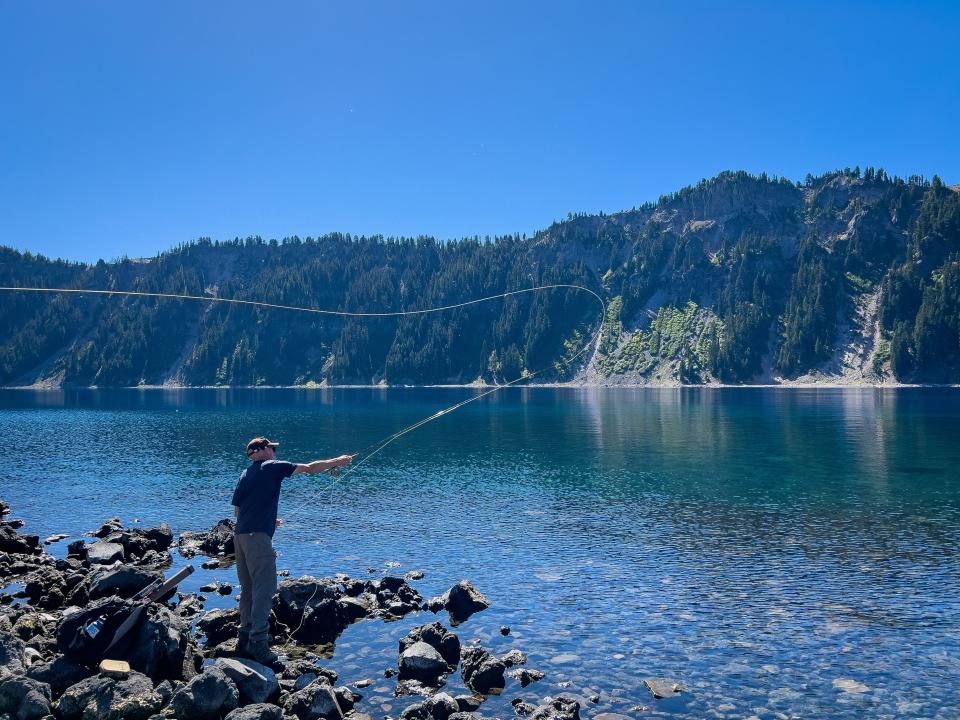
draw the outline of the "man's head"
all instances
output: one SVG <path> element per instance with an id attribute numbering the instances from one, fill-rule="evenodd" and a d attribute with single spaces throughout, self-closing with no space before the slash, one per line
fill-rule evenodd
<path id="1" fill-rule="evenodd" d="M 275 459 L 275 449 L 280 443 L 270 441 L 264 437 L 257 437 L 248 442 L 246 450 L 246 454 L 251 461 L 254 462 Z"/>

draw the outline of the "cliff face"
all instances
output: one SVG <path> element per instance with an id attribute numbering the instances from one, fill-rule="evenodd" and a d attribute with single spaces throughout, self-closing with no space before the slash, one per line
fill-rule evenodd
<path id="1" fill-rule="evenodd" d="M 583 284 L 603 294 L 608 306 L 598 346 L 570 368 L 563 364 L 598 330 L 599 308 L 586 293 L 555 291 L 487 303 L 443 314 L 392 320 L 359 320 L 189 301 L 6 293 L 0 296 L 0 384 L 25 385 L 236 384 L 498 382 L 547 367 L 538 379 L 612 384 L 825 381 L 859 383 L 906 381 L 957 382 L 960 372 L 960 194 L 938 181 L 892 179 L 873 169 L 833 173 L 799 183 L 729 172 L 636 209 L 609 215 L 574 215 L 529 238 L 510 237 L 442 243 L 429 238 L 384 240 L 339 235 L 265 243 L 258 238 L 222 243 L 201 240 L 148 260 L 76 266 L 3 250 L 0 260 L 2 285 L 121 289 L 236 298 L 318 308 L 376 311 L 432 307 L 539 284 L 565 282 Z"/>

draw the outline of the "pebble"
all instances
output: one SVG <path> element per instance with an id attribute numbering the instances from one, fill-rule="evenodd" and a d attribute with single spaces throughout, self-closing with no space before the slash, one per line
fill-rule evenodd
<path id="1" fill-rule="evenodd" d="M 500 627 L 500 634 L 504 636 L 506 636 L 510 634 L 511 630 L 509 627 L 504 625 Z"/>

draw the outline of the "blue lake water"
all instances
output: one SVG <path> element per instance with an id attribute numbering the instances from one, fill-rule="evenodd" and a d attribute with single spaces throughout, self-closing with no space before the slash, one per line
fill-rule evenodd
<path id="1" fill-rule="evenodd" d="M 506 389 L 406 435 L 329 491 L 326 476 L 292 478 L 281 500 L 280 566 L 298 574 L 366 573 L 390 563 L 427 573 L 416 586 L 426 598 L 467 577 L 490 597 L 494 606 L 456 629 L 463 642 L 477 641 L 498 652 L 519 647 L 547 677 L 523 690 L 514 682 L 482 708 L 483 714 L 512 717 L 511 698 L 535 701 L 561 692 L 602 697 L 581 710 L 585 719 L 606 710 L 636 717 L 713 718 L 869 717 L 956 718 L 960 712 L 960 392 L 940 389 L 531 389 Z M 206 528 L 228 514 L 247 439 L 262 433 L 282 441 L 280 457 L 302 462 L 358 449 L 473 393 L 466 389 L 337 390 L 197 390 L 0 392 L 0 434 L 6 445 L 0 492 L 32 533 L 80 535 L 114 514 L 127 524 L 168 522 L 176 531 Z M 378 717 L 397 714 L 412 700 L 396 697 L 382 670 L 396 665 L 396 639 L 435 616 L 422 612 L 395 623 L 364 621 L 347 629 L 327 663 L 347 682 L 373 677 L 360 708 Z M 687 688 L 677 697 L 656 701 L 642 685 L 643 678 L 668 678 Z M 198 571 L 185 590 L 217 578 L 234 581 L 232 570 Z"/>

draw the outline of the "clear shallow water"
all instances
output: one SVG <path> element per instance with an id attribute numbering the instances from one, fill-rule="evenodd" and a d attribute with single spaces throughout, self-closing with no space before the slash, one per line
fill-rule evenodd
<path id="1" fill-rule="evenodd" d="M 945 390 L 801 389 L 689 389 L 622 390 L 510 389 L 472 404 L 400 440 L 331 492 L 316 493 L 327 480 L 294 477 L 281 500 L 280 565 L 296 574 L 366 573 L 389 562 L 428 573 L 416 586 L 426 598 L 467 577 L 491 597 L 494 605 L 456 630 L 465 643 L 476 639 L 497 652 L 519 647 L 548 678 L 522 690 L 514 683 L 484 706 L 484 714 L 511 717 L 514 696 L 533 701 L 562 691 L 603 696 L 600 705 L 585 705 L 583 717 L 607 710 L 643 717 L 874 717 L 955 718 L 960 710 L 960 392 Z M 283 458 L 303 461 L 360 448 L 469 394 L 469 390 L 245 390 L 0 392 L 0 434 L 14 444 L 0 470 L 0 494 L 33 533 L 79 535 L 115 514 L 128 524 L 168 522 L 176 530 L 203 529 L 230 513 L 229 498 L 244 461 L 244 442 L 258 433 L 280 438 Z M 412 700 L 395 698 L 381 671 L 396 664 L 396 639 L 433 615 L 421 614 L 391 624 L 369 621 L 348 628 L 329 663 L 346 682 L 372 676 L 362 707 L 376 716 L 396 715 Z M 675 679 L 689 690 L 676 698 L 656 701 L 640 684 L 648 676 Z M 214 577 L 235 581 L 231 571 L 198 571 L 187 590 Z M 864 692 L 847 692 L 848 680 L 865 685 Z M 507 639 L 498 634 L 501 623 L 514 629 Z"/>

